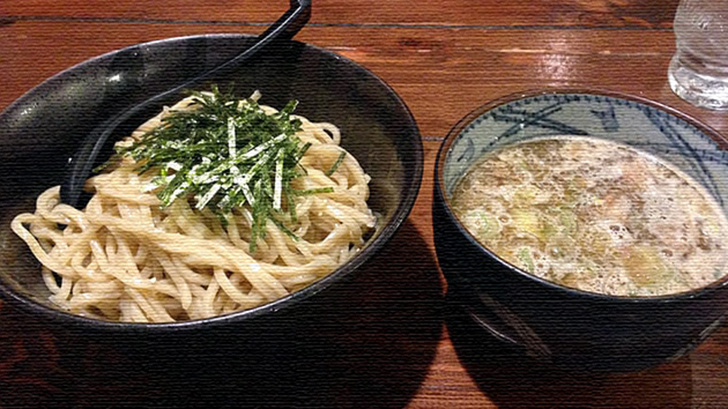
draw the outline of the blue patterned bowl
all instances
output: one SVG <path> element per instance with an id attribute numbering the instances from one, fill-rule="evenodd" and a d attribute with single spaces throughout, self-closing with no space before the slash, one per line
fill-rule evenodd
<path id="1" fill-rule="evenodd" d="M 610 140 L 633 146 L 661 158 L 682 170 L 704 186 L 728 214 L 728 154 L 722 149 L 728 145 L 718 132 L 675 110 L 645 99 L 612 93 L 568 91 L 530 92 L 509 96 L 478 108 L 458 123 L 444 140 L 437 157 L 433 206 L 433 219 L 437 256 L 448 283 L 449 295 L 485 331 L 543 361 L 579 370 L 624 371 L 641 369 L 680 357 L 702 341 L 722 323 L 728 307 L 728 290 L 726 278 L 698 290 L 674 295 L 654 297 L 615 297 L 579 291 L 540 279 L 519 269 L 500 258 L 478 243 L 457 220 L 450 207 L 450 199 L 456 183 L 482 154 L 496 148 L 533 138 L 558 135 L 579 135 Z"/>

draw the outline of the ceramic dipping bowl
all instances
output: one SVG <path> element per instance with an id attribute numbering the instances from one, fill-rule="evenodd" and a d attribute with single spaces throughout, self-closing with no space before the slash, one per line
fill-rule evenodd
<path id="1" fill-rule="evenodd" d="M 527 92 L 502 98 L 478 108 L 459 122 L 445 139 L 437 157 L 433 206 L 434 235 L 438 259 L 448 283 L 450 297 L 485 331 L 541 361 L 577 370 L 598 371 L 624 371 L 637 370 L 678 358 L 700 343 L 723 322 L 728 306 L 728 286 L 726 276 L 703 288 L 665 296 L 645 297 L 612 296 L 577 290 L 539 278 L 512 265 L 480 243 L 466 229 L 453 211 L 451 201 L 454 188 L 463 175 L 486 152 L 525 140 L 557 135 L 577 135 L 614 141 L 631 146 L 662 159 L 698 181 L 715 199 L 724 212 L 728 214 L 728 158 L 725 139 L 715 131 L 684 114 L 663 105 L 636 97 L 605 92 L 563 90 Z"/>

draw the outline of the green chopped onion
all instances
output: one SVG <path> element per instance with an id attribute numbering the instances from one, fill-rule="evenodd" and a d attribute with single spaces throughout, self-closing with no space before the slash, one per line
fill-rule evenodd
<path id="1" fill-rule="evenodd" d="M 535 268 L 532 256 L 530 250 L 527 248 L 523 247 L 518 250 L 518 257 L 521 262 L 525 265 L 527 271 L 531 273 L 535 272 Z"/>
<path id="2" fill-rule="evenodd" d="M 296 196 L 304 196 L 318 194 L 326 193 L 330 193 L 334 192 L 334 188 L 329 186 L 329 187 L 314 188 L 310 189 L 302 190 L 293 190 L 293 194 Z"/>
<path id="3" fill-rule="evenodd" d="M 253 97 L 241 101 L 213 86 L 211 93 L 191 92 L 195 99 L 195 109 L 187 111 L 175 111 L 163 119 L 160 126 L 148 132 L 128 146 L 117 148 L 117 156 L 131 156 L 139 165 L 136 169 L 137 173 L 154 172 L 154 178 L 142 189 L 156 192 L 163 208 L 170 206 L 177 199 L 191 200 L 196 209 L 208 208 L 224 222 L 227 218 L 226 214 L 236 207 L 248 206 L 251 216 L 251 251 L 255 251 L 257 238 L 264 238 L 268 219 L 290 237 L 296 237 L 285 225 L 285 219 L 296 222 L 295 196 L 334 192 L 332 187 L 298 190 L 291 188 L 291 181 L 308 173 L 299 161 L 312 144 L 302 144 L 296 135 L 301 128 L 301 121 L 291 116 L 299 102 L 293 100 L 277 113 L 267 115 Z M 333 173 L 345 157 L 343 153 L 329 171 Z"/>
<path id="4" fill-rule="evenodd" d="M 298 236 L 297 236 L 281 222 L 279 220 L 275 219 L 271 219 L 276 226 L 283 232 L 292 239 L 292 240 L 297 241 L 299 240 Z"/>
<path id="5" fill-rule="evenodd" d="M 334 163 L 331 167 L 325 174 L 327 176 L 331 176 L 339 167 L 345 158 L 346 156 L 346 151 L 342 151 L 335 162 Z"/>

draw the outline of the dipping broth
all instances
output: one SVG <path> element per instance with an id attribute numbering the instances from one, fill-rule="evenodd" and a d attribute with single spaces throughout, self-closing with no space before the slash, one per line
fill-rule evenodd
<path id="1" fill-rule="evenodd" d="M 478 241 L 506 261 L 536 276 L 562 285 L 590 292 L 619 296 L 656 296 L 678 293 L 703 287 L 723 277 L 728 256 L 724 248 L 728 238 L 728 222 L 721 208 L 704 188 L 681 171 L 652 156 L 628 146 L 604 140 L 570 136 L 542 138 L 517 143 L 485 154 L 460 180 L 453 193 L 452 206 L 458 218 Z"/>

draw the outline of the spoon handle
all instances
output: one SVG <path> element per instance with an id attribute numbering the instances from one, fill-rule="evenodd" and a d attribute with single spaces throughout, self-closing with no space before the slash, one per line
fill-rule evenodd
<path id="1" fill-rule="evenodd" d="M 310 17 L 312 0 L 290 0 L 290 8 L 264 32 L 258 36 L 254 44 L 226 62 L 183 83 L 173 88 L 156 95 L 140 103 L 129 107 L 99 124 L 89 132 L 74 155 L 69 159 L 64 179 L 60 191 L 61 201 L 79 209 L 84 184 L 92 172 L 96 159 L 109 138 L 115 130 L 130 118 L 156 104 L 184 90 L 192 87 L 220 72 L 239 66 L 271 42 L 278 39 L 290 39 L 306 24 Z"/>

